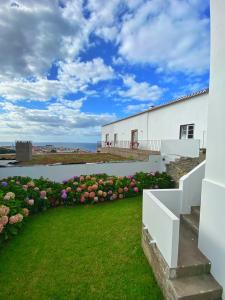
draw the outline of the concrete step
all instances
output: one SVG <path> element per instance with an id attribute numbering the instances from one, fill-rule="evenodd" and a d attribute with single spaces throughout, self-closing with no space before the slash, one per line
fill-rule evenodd
<path id="1" fill-rule="evenodd" d="M 211 265 L 210 261 L 203 254 L 198 247 L 198 238 L 191 228 L 188 227 L 185 223 L 181 222 L 180 227 L 179 247 L 178 258 L 178 266 L 176 270 L 175 276 L 178 277 L 191 276 L 205 274 L 210 274 Z"/>
<path id="2" fill-rule="evenodd" d="M 199 219 L 200 215 L 200 206 L 192 206 L 191 209 L 191 214 L 193 214 L 197 216 Z"/>
<path id="3" fill-rule="evenodd" d="M 209 274 L 204 274 L 206 275 L 193 276 L 171 280 L 170 279 L 171 288 L 173 291 L 173 295 L 174 295 L 172 299 L 177 300 L 217 300 L 221 299 L 222 295 L 222 288 L 213 277 L 213 276 Z"/>
<path id="4" fill-rule="evenodd" d="M 188 228 L 190 228 L 198 237 L 199 227 L 199 216 L 198 216 L 195 214 L 182 214 L 181 217 L 181 223 L 185 224 Z"/>

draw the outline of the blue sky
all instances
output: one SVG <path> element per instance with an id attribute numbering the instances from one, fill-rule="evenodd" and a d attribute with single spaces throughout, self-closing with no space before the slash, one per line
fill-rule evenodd
<path id="1" fill-rule="evenodd" d="M 0 57 L 0 141 L 13 141 L 17 139 L 30 139 L 36 142 L 40 141 L 91 142 L 98 140 L 100 136 L 101 125 L 146 109 L 152 105 L 156 105 L 200 90 L 208 87 L 209 75 L 209 47 L 210 41 L 209 4 L 208 0 L 109 0 L 38 0 L 5 0 L 0 2 L 0 42 L 1 46 Z"/>

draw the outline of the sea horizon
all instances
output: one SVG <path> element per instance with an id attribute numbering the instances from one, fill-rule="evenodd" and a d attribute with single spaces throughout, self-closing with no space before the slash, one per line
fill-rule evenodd
<path id="1" fill-rule="evenodd" d="M 62 148 L 77 149 L 77 148 L 94 152 L 97 150 L 97 142 L 75 142 L 77 143 L 69 142 L 32 142 L 32 145 L 35 146 L 42 146 L 51 145 L 54 147 L 58 148 Z M 15 142 L 0 142 L 0 146 L 15 146 Z"/>

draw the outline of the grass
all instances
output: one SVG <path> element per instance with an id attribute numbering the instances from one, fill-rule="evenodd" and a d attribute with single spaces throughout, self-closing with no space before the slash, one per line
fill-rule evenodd
<path id="1" fill-rule="evenodd" d="M 127 158 L 123 158 L 123 157 L 107 153 L 73 153 L 59 154 L 61 153 L 56 154 L 52 154 L 48 153 L 50 154 L 39 154 L 33 155 L 32 159 L 31 161 L 23 162 L 19 163 L 19 165 L 42 165 L 58 163 L 68 164 L 77 163 L 83 163 L 104 162 L 117 161 L 121 161 L 128 160 Z M 0 155 L 0 158 L 15 159 L 15 155 Z"/>
<path id="2" fill-rule="evenodd" d="M 31 217 L 18 236 L 5 245 L 0 252 L 0 299 L 14 300 L 39 299 L 47 300 L 82 299 L 121 299 L 134 300 L 141 299 L 158 300 L 163 299 L 161 292 L 141 248 L 141 201 L 139 197 L 114 202 L 95 205 L 51 209 L 41 214 Z"/>

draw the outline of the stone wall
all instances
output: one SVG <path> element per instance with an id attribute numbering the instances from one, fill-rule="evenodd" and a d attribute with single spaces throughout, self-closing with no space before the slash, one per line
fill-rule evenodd
<path id="1" fill-rule="evenodd" d="M 129 159 L 133 159 L 141 161 L 148 161 L 149 159 L 150 154 L 159 154 L 159 152 L 157 151 L 144 150 L 134 149 L 130 149 L 113 147 L 110 147 L 106 148 L 100 148 L 99 151 L 103 153 L 110 153 L 112 154 L 121 156 Z"/>
<path id="2" fill-rule="evenodd" d="M 177 187 L 178 186 L 179 180 L 180 178 L 189 172 L 203 161 L 205 160 L 205 153 L 201 153 L 199 157 L 197 158 L 187 158 L 183 157 L 167 164 L 166 168 L 166 172 L 173 178 L 176 183 Z"/>

